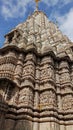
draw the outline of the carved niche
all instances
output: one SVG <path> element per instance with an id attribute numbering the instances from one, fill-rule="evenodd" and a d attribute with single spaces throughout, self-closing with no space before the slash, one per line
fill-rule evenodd
<path id="1" fill-rule="evenodd" d="M 16 96 L 15 92 L 16 94 L 15 89 L 14 84 L 13 84 L 9 81 L 5 80 L 1 80 L 0 83 L 0 102 L 11 103 L 12 103 L 14 102 L 15 94 Z"/>

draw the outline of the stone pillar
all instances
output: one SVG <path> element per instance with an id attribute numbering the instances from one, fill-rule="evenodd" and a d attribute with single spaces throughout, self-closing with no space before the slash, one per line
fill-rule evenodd
<path id="1" fill-rule="evenodd" d="M 23 71 L 22 78 L 23 76 L 22 80 L 21 87 L 19 95 L 20 95 L 19 98 L 19 103 L 18 107 L 21 109 L 18 110 L 18 114 L 19 112 L 20 114 L 19 118 L 21 119 L 21 117 L 23 118 L 23 122 L 25 123 L 24 119 L 25 120 L 28 120 L 28 126 L 29 124 L 29 120 L 31 125 L 32 126 L 33 117 L 32 119 L 33 115 L 34 100 L 34 90 L 35 76 L 35 64 L 36 60 L 35 55 L 31 54 L 33 53 L 28 53 L 30 54 L 27 54 L 24 61 Z M 24 128 L 26 130 L 27 130 L 26 125 Z M 32 130 L 32 127 L 31 128 L 28 129 L 28 130 Z"/>
<path id="2" fill-rule="evenodd" d="M 34 117 L 33 130 L 39 130 L 39 112 L 38 114 L 39 106 L 39 92 L 36 90 L 39 88 L 39 84 L 36 84 L 35 87 L 36 91 L 35 89 L 34 102 Z"/>
<path id="3" fill-rule="evenodd" d="M 56 77 L 56 82 L 57 90 L 56 88 L 57 92 L 56 95 L 57 93 L 57 106 L 58 110 L 57 108 L 58 112 L 61 112 L 62 108 L 62 102 L 61 95 L 60 82 L 60 78 L 58 66 L 58 63 L 55 63 L 56 68 L 56 72 L 55 79 Z M 54 129 L 59 130 L 60 130 L 60 124 L 58 123 L 54 126 L 57 127 Z M 60 117 L 59 113 L 58 116 L 59 117 Z M 59 122 L 59 121 L 58 120 L 58 122 Z"/>
<path id="4" fill-rule="evenodd" d="M 55 126 L 57 121 L 57 118 L 55 122 L 55 119 L 57 115 L 57 111 L 55 114 L 55 112 L 57 109 L 57 102 L 56 91 L 55 76 L 54 62 L 52 57 L 51 56 L 47 56 L 46 58 L 46 56 L 42 58 L 41 63 L 41 70 L 40 68 L 41 73 L 40 84 L 41 82 L 40 89 L 40 118 L 41 116 L 40 120 L 41 122 L 43 121 L 44 123 L 41 123 L 40 125 L 40 130 L 44 129 L 42 128 L 41 125 L 43 124 L 44 126 L 44 128 L 46 130 L 53 129 L 51 130 L 56 130 L 56 128 L 52 126 Z M 47 124 L 50 123 L 50 125 Z M 47 122 L 49 123 L 46 123 Z"/>
<path id="5" fill-rule="evenodd" d="M 61 61 L 60 63 L 59 70 L 60 78 L 61 90 L 60 94 L 61 93 L 62 107 L 61 111 L 62 111 L 63 116 L 63 120 L 71 119 L 69 120 L 71 120 L 72 117 L 73 119 L 73 116 L 70 115 L 73 113 L 73 94 L 72 90 L 73 92 L 72 87 L 70 74 L 70 70 L 69 65 L 67 61 Z M 65 125 L 65 130 L 67 128 Z M 66 121 L 65 121 L 66 125 L 68 122 L 66 124 Z M 72 121 L 69 121 L 70 122 Z"/>
<path id="6" fill-rule="evenodd" d="M 68 62 L 64 61 L 63 60 L 60 64 L 60 68 L 59 66 L 60 72 L 59 70 L 60 76 L 60 80 L 61 88 L 62 102 L 62 109 L 64 112 L 68 111 L 73 110 L 72 106 L 73 102 L 72 93 L 73 95 L 72 88 L 70 75 L 69 66 Z"/>

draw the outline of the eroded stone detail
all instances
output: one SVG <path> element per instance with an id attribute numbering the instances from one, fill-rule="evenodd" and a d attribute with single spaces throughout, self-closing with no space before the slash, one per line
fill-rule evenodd
<path id="1" fill-rule="evenodd" d="M 5 35 L 6 39 L 4 47 L 0 50 L 0 130 L 55 130 L 72 130 L 73 128 L 73 53 L 73 44 L 67 37 L 63 35 L 56 25 L 50 21 L 48 19 L 44 13 L 40 11 L 35 11 L 24 23 L 20 24 L 8 34 Z"/>

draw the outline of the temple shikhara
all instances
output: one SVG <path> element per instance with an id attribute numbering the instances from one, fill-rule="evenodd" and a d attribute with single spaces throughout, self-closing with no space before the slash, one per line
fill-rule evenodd
<path id="1" fill-rule="evenodd" d="M 5 36 L 6 39 L 4 45 L 0 50 L 0 130 L 73 130 L 73 43 L 64 35 L 62 33 L 56 25 L 48 19 L 48 17 L 41 11 L 37 10 L 35 11 L 34 11 L 32 15 L 27 17 L 26 21 L 18 25 L 12 30 L 7 34 Z"/>

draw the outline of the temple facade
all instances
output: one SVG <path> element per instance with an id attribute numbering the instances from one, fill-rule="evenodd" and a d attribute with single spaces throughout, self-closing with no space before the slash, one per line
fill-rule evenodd
<path id="1" fill-rule="evenodd" d="M 6 39 L 4 45 L 0 50 L 0 130 L 73 130 L 73 43 L 64 35 L 62 33 L 57 26 L 52 22 L 48 20 L 48 18 L 43 12 L 39 11 L 35 11 L 32 15 L 27 18 L 25 22 L 22 23 L 17 26 L 7 34 L 5 36 Z"/>

